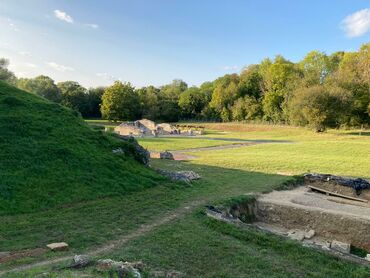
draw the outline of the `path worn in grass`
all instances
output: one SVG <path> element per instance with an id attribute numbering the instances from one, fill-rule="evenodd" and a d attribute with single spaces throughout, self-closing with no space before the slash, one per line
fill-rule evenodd
<path id="1" fill-rule="evenodd" d="M 201 138 L 212 141 L 222 141 L 233 142 L 235 143 L 213 146 L 209 146 L 183 149 L 179 150 L 171 150 L 170 152 L 173 154 L 174 160 L 188 160 L 195 159 L 196 156 L 185 154 L 190 153 L 204 151 L 211 151 L 229 149 L 242 148 L 240 147 L 252 146 L 260 144 L 275 143 L 291 143 L 290 141 L 280 140 L 249 140 L 237 138 L 219 138 L 205 137 Z M 152 153 L 159 153 L 156 151 L 152 151 Z M 166 138 L 168 137 L 163 137 Z"/>
<path id="2" fill-rule="evenodd" d="M 94 250 L 85 253 L 85 255 L 91 256 L 95 256 L 106 253 L 115 249 L 122 246 L 131 240 L 133 240 L 150 232 L 156 228 L 161 226 L 181 217 L 190 212 L 196 207 L 206 202 L 204 201 L 194 201 L 189 203 L 185 203 L 181 208 L 177 209 L 161 218 L 149 224 L 144 224 L 139 228 L 124 236 L 116 240 L 110 242 Z M 15 272 L 29 270 L 33 268 L 46 266 L 55 264 L 67 261 L 73 259 L 74 255 L 70 255 L 42 261 L 35 263 L 18 266 L 4 271 L 0 271 L 0 276 L 4 275 L 11 272 Z"/>

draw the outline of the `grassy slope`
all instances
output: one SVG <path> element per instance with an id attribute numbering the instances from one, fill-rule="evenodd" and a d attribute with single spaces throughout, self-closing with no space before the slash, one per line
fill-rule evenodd
<path id="1" fill-rule="evenodd" d="M 214 152 L 198 152 L 199 159 L 190 162 L 154 161 L 154 166 L 172 169 L 192 169 L 202 174 L 202 179 L 190 187 L 161 185 L 122 197 L 115 197 L 73 205 L 67 208 L 50 210 L 46 212 L 12 216 L 0 217 L 0 222 L 7 225 L 0 225 L 0 239 L 0 250 L 9 250 L 39 247 L 50 241 L 64 240 L 71 243 L 71 254 L 80 253 L 130 232 L 141 225 L 162 217 L 165 213 L 190 201 L 203 200 L 209 204 L 228 197 L 269 189 L 288 179 L 287 176 L 274 174 L 279 170 L 289 170 L 293 167 L 293 172 L 305 172 L 308 163 L 315 166 L 317 171 L 343 172 L 347 167 L 351 167 L 351 175 L 369 176 L 366 166 L 370 161 L 368 156 L 358 156 L 367 153 L 369 145 L 367 137 L 354 137 L 337 133 L 321 135 L 302 129 L 285 128 L 272 130 L 268 126 L 253 131 L 221 134 L 215 132 L 209 136 L 252 139 L 284 139 L 296 142 L 288 145 L 276 144 L 247 147 L 242 149 L 222 150 Z M 370 277 L 370 270 L 322 254 L 278 237 L 262 235 L 253 231 L 237 229 L 226 224 L 214 222 L 197 213 L 193 213 L 184 218 L 164 226 L 101 257 L 128 260 L 142 260 L 152 269 L 170 269 L 182 271 L 188 277 L 245 277 L 247 273 L 254 277 Z M 32 273 L 51 271 L 49 267 L 21 274 L 17 273 L 9 277 L 30 277 Z M 177 148 L 187 148 L 189 143 L 174 140 L 163 142 L 163 146 L 177 144 Z M 56 277 L 75 277 L 76 273 L 62 270 Z M 34 260 L 30 258 L 3 265 L 0 269 L 8 267 L 12 264 Z M 95 277 L 102 275 L 90 269 L 82 270 Z M 293 154 L 303 152 L 304 160 Z M 148 148 L 154 148 L 158 146 L 149 142 Z M 58 253 L 48 254 L 44 256 L 58 256 Z M 351 148 L 347 153 L 343 148 Z"/>
<path id="2" fill-rule="evenodd" d="M 129 149 L 129 145 L 92 130 L 87 124 L 72 111 L 0 82 L 0 214 L 9 214 L 29 212 L 49 208 L 54 206 L 120 194 L 152 186 L 163 180 L 157 175 L 130 158 L 113 154 L 112 149 L 119 147 Z"/>

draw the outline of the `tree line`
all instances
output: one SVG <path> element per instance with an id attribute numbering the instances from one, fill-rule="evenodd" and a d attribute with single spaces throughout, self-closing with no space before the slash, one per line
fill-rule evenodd
<path id="1" fill-rule="evenodd" d="M 279 55 L 273 59 L 267 58 L 258 64 L 245 67 L 240 74 L 227 74 L 213 81 L 190 87 L 183 80 L 175 80 L 169 84 L 158 87 L 150 86 L 135 89 L 130 83 L 115 82 L 112 86 L 86 89 L 76 82 L 68 81 L 57 83 L 47 76 L 39 76 L 35 78 L 16 78 L 7 68 L 7 61 L 0 58 L 0 78 L 14 84 L 22 89 L 42 96 L 78 111 L 85 117 L 100 117 L 111 120 L 131 120 L 146 118 L 153 120 L 174 122 L 180 119 L 212 121 L 265 121 L 306 126 L 322 131 L 327 128 L 368 126 L 370 122 L 370 43 L 362 46 L 357 52 L 336 52 L 330 55 L 317 51 L 311 51 L 300 61 L 296 63 L 290 61 Z"/>

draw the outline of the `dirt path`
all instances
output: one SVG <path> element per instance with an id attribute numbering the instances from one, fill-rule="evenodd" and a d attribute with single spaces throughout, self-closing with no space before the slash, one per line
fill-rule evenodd
<path id="1" fill-rule="evenodd" d="M 189 213 L 195 208 L 205 203 L 205 201 L 193 201 L 193 202 L 184 204 L 183 206 L 179 208 L 159 219 L 149 224 L 143 225 L 137 229 L 118 239 L 110 242 L 94 250 L 89 251 L 83 254 L 93 256 L 101 255 L 124 245 L 128 242 L 135 239 L 145 235 L 152 231 L 156 228 L 168 223 L 174 220 L 182 217 Z M 69 255 L 56 258 L 25 265 L 21 265 L 8 270 L 0 271 L 0 277 L 8 273 L 29 270 L 33 268 L 46 266 L 73 260 L 74 255 Z"/>
<path id="2" fill-rule="evenodd" d="M 226 144 L 224 145 L 212 146 L 193 148 L 178 150 L 168 151 L 173 154 L 174 160 L 191 160 L 196 158 L 196 156 L 187 154 L 188 153 L 198 152 L 203 151 L 211 151 L 227 149 L 231 149 L 261 144 L 274 143 L 291 143 L 290 141 L 276 140 L 250 140 L 231 138 L 201 138 L 204 139 L 219 141 L 234 141 L 239 143 Z M 155 153 L 159 153 L 160 152 L 152 151 Z"/>

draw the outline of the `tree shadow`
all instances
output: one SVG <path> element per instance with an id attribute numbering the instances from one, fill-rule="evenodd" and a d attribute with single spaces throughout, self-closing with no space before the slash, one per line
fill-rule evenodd
<path id="1" fill-rule="evenodd" d="M 346 135 L 357 136 L 370 136 L 370 131 L 367 131 L 363 132 L 360 131 L 356 132 L 350 132 L 342 133 L 342 135 Z"/>

